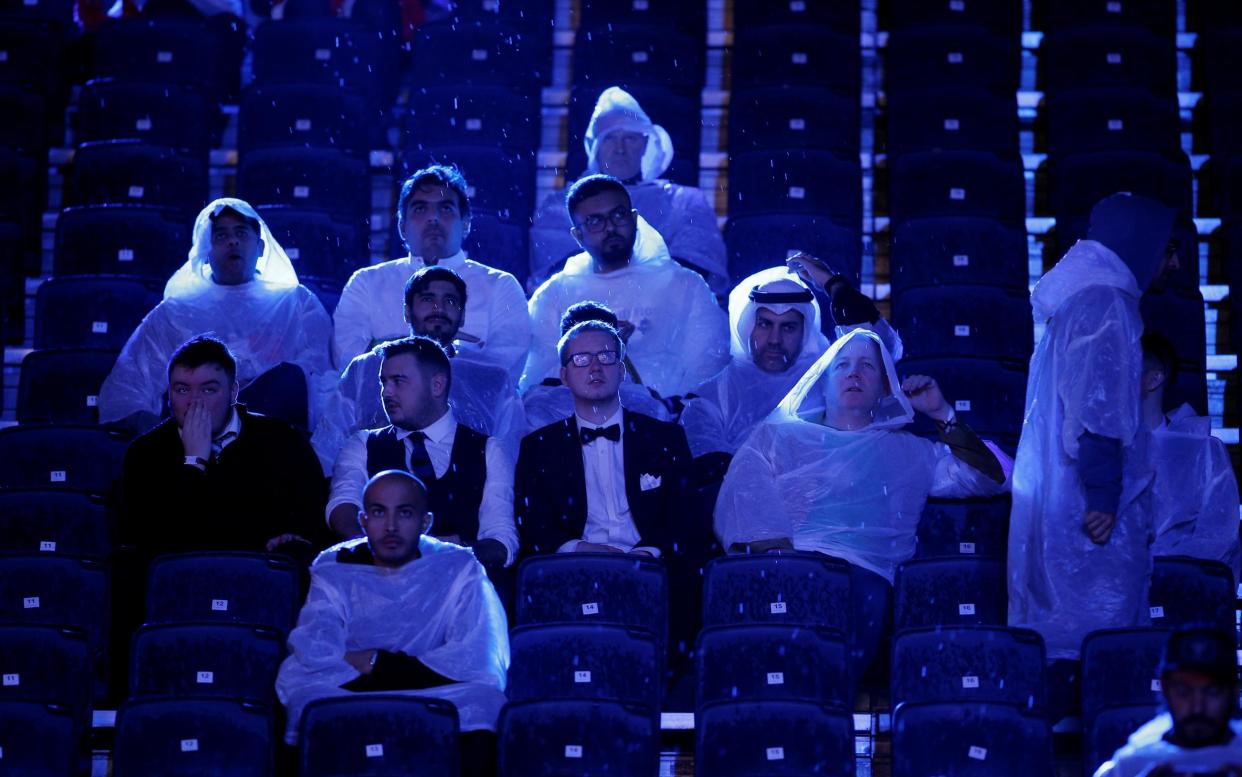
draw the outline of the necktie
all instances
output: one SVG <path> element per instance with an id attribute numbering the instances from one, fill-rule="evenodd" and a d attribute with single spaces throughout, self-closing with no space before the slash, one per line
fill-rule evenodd
<path id="1" fill-rule="evenodd" d="M 621 434 L 620 426 L 617 423 L 609 426 L 593 428 L 585 427 L 580 429 L 580 440 L 582 445 L 588 444 L 598 438 L 602 438 L 615 442 L 619 442 Z"/>
<path id="2" fill-rule="evenodd" d="M 431 462 L 425 443 L 427 437 L 425 433 L 416 431 L 407 438 L 411 444 L 411 453 L 409 463 L 410 472 L 420 479 L 426 486 L 436 479 L 434 468 Z"/>

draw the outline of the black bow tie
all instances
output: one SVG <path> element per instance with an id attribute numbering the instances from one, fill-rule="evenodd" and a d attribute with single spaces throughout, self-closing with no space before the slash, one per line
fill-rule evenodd
<path id="1" fill-rule="evenodd" d="M 620 442 L 621 430 L 619 424 L 614 424 L 609 426 L 593 428 L 585 427 L 580 429 L 580 438 L 582 446 L 588 444 L 598 438 L 603 438 L 615 442 Z"/>

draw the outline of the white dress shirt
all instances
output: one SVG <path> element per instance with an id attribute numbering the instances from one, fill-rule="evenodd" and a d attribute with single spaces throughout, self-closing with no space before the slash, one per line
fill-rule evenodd
<path id="1" fill-rule="evenodd" d="M 486 440 L 485 453 L 487 475 L 482 494 L 478 519 L 478 539 L 495 539 L 504 545 L 508 553 L 506 567 L 516 560 L 519 544 L 513 511 L 513 481 L 514 465 L 511 453 L 493 437 Z M 360 508 L 364 488 L 368 479 L 367 456 L 367 429 L 352 435 L 342 448 L 336 459 L 329 500 L 326 510 L 326 517 L 339 505 L 352 505 Z M 426 436 L 425 446 L 437 479 L 443 477 L 451 464 L 451 454 L 458 425 L 453 413 L 450 409 L 439 419 L 421 430 Z M 397 429 L 397 437 L 404 442 L 407 460 L 412 451 L 411 430 Z"/>

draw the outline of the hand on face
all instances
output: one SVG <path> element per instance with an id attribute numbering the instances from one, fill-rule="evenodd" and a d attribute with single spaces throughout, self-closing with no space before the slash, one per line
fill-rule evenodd
<path id="1" fill-rule="evenodd" d="M 923 413 L 938 421 L 947 421 L 951 415 L 951 410 L 934 378 L 922 375 L 913 375 L 906 378 L 901 385 L 902 390 L 909 400 L 912 408 L 916 411 Z"/>
<path id="2" fill-rule="evenodd" d="M 196 399 L 191 401 L 185 415 L 181 431 L 181 436 L 186 456 L 195 456 L 205 460 L 211 457 L 213 436 L 211 412 L 204 401 Z"/>

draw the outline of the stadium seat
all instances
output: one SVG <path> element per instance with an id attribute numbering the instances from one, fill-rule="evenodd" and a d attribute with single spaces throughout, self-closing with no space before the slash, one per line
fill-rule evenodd
<path id="1" fill-rule="evenodd" d="M 529 254 L 528 245 L 529 227 L 521 223 L 513 223 L 487 213 L 472 213 L 470 234 L 463 240 L 463 248 L 469 256 L 474 257 L 491 267 L 513 274 L 520 284 L 525 284 L 529 271 Z M 398 241 L 396 251 L 389 255 L 405 255 L 408 250 Z"/>
<path id="2" fill-rule="evenodd" d="M 1197 50 L 1201 72 L 1201 88 L 1211 96 L 1238 89 L 1236 74 L 1242 59 L 1242 23 L 1228 27 L 1213 27 L 1205 29 L 1200 33 Z M 1228 3 L 1214 3 L 1222 8 L 1233 6 Z"/>
<path id="3" fill-rule="evenodd" d="M 946 359 L 904 359 L 897 365 L 900 376 L 929 375 L 936 379 L 944 395 L 953 405 L 958 418 L 983 438 L 1002 444 L 1017 440 L 1021 432 L 1025 407 L 1027 368 L 1025 363 L 963 358 Z M 938 435 L 934 422 L 920 415 L 908 431 L 935 439 Z"/>
<path id="4" fill-rule="evenodd" d="M 90 494 L 109 495 L 119 486 L 124 454 L 131 437 L 122 431 L 93 426 L 20 426 L 0 429 L 0 489 L 32 489 L 65 490 Z"/>
<path id="5" fill-rule="evenodd" d="M 63 137 L 57 137 L 58 123 L 50 116 L 46 98 L 29 85 L 21 84 L 9 84 L 0 82 L 0 114 L 23 117 L 23 121 L 13 121 L 0 124 L 0 146 L 33 154 L 41 153 L 46 147 L 63 142 Z"/>
<path id="6" fill-rule="evenodd" d="M 227 622 L 263 626 L 286 633 L 293 627 L 301 601 L 297 570 L 292 561 L 280 556 L 237 552 L 233 553 L 185 553 L 158 557 L 150 565 L 147 584 L 146 619 L 148 623 Z"/>
<path id="7" fill-rule="evenodd" d="M 1005 558 L 1008 552 L 1007 541 L 1011 502 L 1008 494 L 996 497 L 960 499 L 929 498 L 924 507 L 916 533 L 917 541 L 915 558 L 932 558 L 962 556 L 975 556 L 993 558 Z"/>
<path id="8" fill-rule="evenodd" d="M 895 708 L 892 723 L 893 777 L 919 777 L 932 774 L 950 774 L 960 777 L 992 777 L 999 774 L 1008 777 L 1044 777 L 1053 773 L 1052 740 L 1048 722 L 1040 716 L 1026 714 L 1014 705 L 954 702 L 950 703 L 904 703 Z"/>
<path id="9" fill-rule="evenodd" d="M 1156 716 L 1161 710 L 1160 705 L 1150 703 L 1144 704 L 1115 706 L 1100 710 L 1093 720 L 1089 729 L 1084 729 L 1083 738 L 1084 774 L 1088 773 L 1092 774 L 1120 748 L 1136 730 Z"/>
<path id="10" fill-rule="evenodd" d="M 155 624 L 143 626 L 133 636 L 130 670 L 130 697 L 169 696 L 206 696 L 250 699 L 270 704 L 275 702 L 273 694 L 276 675 L 284 650 L 282 637 L 277 631 L 267 628 L 230 624 L 187 624 Z"/>
<path id="11" fill-rule="evenodd" d="M 203 159 L 213 142 L 211 118 L 216 106 L 201 91 L 168 83 L 148 83 L 99 79 L 89 81 L 79 93 L 76 139 L 81 142 L 133 139 L 177 149 Z"/>
<path id="12" fill-rule="evenodd" d="M 7 21 L 12 20 L 35 21 L 51 23 L 62 26 L 72 24 L 74 19 L 74 3 L 70 0 L 23 0 L 16 2 L 11 1 L 3 3 L 2 12 Z"/>
<path id="13" fill-rule="evenodd" d="M 50 553 L 102 557 L 108 556 L 114 547 L 111 517 L 107 500 L 102 496 L 59 491 L 15 490 L 0 492 L 0 552 L 25 553 Z"/>
<path id="14" fill-rule="evenodd" d="M 181 214 L 147 206 L 107 204 L 65 208 L 57 219 L 53 269 L 54 275 L 103 274 L 132 275 L 158 279 L 161 286 L 183 262 L 192 242 L 191 233 L 194 214 Z"/>
<path id="15" fill-rule="evenodd" d="M 510 635 L 510 664 L 506 690 L 508 698 L 514 702 L 557 699 L 597 699 L 647 706 L 653 709 L 660 709 L 663 656 L 653 634 L 639 629 L 619 626 L 572 624 L 550 624 L 517 627 Z"/>
<path id="16" fill-rule="evenodd" d="M 1142 296 L 1140 306 L 1145 330 L 1159 332 L 1171 342 L 1178 356 L 1179 368 L 1202 371 L 1205 367 L 1207 345 L 1205 304 L 1200 289 L 1180 290 L 1171 288 L 1160 291 L 1150 290 Z"/>
<path id="17" fill-rule="evenodd" d="M 848 567 L 841 562 L 814 555 L 776 555 L 732 556 L 711 560 L 704 572 L 703 626 L 729 625 L 760 623 L 824 627 L 845 633 L 849 631 L 850 583 Z"/>
<path id="18" fill-rule="evenodd" d="M 945 86 L 893 92 L 888 98 L 887 149 L 890 160 L 905 154 L 932 151 L 988 151 L 1003 159 L 1015 159 L 1019 151 L 1018 115 L 1012 95 L 998 95 L 982 87 L 962 86 Z"/>
<path id="19" fill-rule="evenodd" d="M 0 747 L 6 771 L 26 777 L 61 777 L 78 773 L 82 766 L 77 760 L 78 746 L 77 732 L 71 710 L 61 706 L 30 701 L 14 701 L 0 700 Z"/>
<path id="20" fill-rule="evenodd" d="M 1099 630 L 1088 634 L 1082 643 L 1082 707 L 1084 730 L 1088 730 L 1099 711 L 1109 706 L 1158 703 L 1160 699 L 1159 666 L 1170 632 L 1164 628 Z"/>
<path id="21" fill-rule="evenodd" d="M 969 284 L 1019 289 L 1026 289 L 1029 278 L 1029 262 L 1027 236 L 1024 228 L 1007 226 L 991 219 L 971 218 L 928 218 L 905 220 L 893 228 L 890 244 L 890 277 L 894 296 L 914 287 Z"/>
<path id="22" fill-rule="evenodd" d="M 80 205 L 124 204 L 131 205 L 158 205 L 180 213 L 179 218 L 190 221 L 206 203 L 208 194 L 208 181 L 205 161 L 185 155 L 171 148 L 129 140 L 116 140 L 81 144 L 75 152 L 73 169 L 67 193 L 73 193 L 67 204 Z"/>
<path id="23" fill-rule="evenodd" d="M 1145 89 L 1159 97 L 1171 100 L 1176 98 L 1177 54 L 1174 40 L 1145 30 L 1116 27 L 1094 26 L 1057 31 L 1044 36 L 1040 58 L 1044 87 L 1050 95 L 1071 89 L 1104 87 L 1109 88 L 1128 87 Z"/>
<path id="24" fill-rule="evenodd" d="M 1044 709 L 1045 689 L 1044 667 L 1045 655 L 1043 640 L 1037 632 L 1000 626 L 960 626 L 947 628 L 936 627 L 906 630 L 896 636 L 893 644 L 891 678 L 891 698 L 894 705 L 910 702 L 1008 703 L 1035 714 Z"/>
<path id="25" fill-rule="evenodd" d="M 906 291 L 893 301 L 892 324 L 902 334 L 905 358 L 951 358 L 962 357 L 1027 362 L 1033 350 L 1033 324 L 1027 291 L 976 286 L 918 287 Z"/>
<path id="26" fill-rule="evenodd" d="M 94 71 L 99 77 L 130 81 L 200 87 L 214 89 L 217 79 L 224 74 L 216 74 L 216 62 L 209 41 L 212 33 L 204 22 L 186 18 L 137 18 L 121 20 L 100 27 L 94 48 Z"/>
<path id="27" fill-rule="evenodd" d="M 1003 37 L 978 27 L 959 25 L 917 26 L 894 30 L 890 33 L 885 51 L 886 90 L 890 93 L 934 87 L 953 86 L 971 86 L 986 89 L 1000 96 L 1012 96 L 1019 85 L 1020 51 L 1016 37 Z"/>
<path id="28" fill-rule="evenodd" d="M 808 215 L 829 216 L 836 223 L 852 227 L 861 223 L 862 209 L 861 194 L 861 171 L 857 160 L 843 160 L 828 152 L 795 149 L 767 152 L 753 152 L 736 156 L 729 163 L 729 217 L 765 215 Z"/>
<path id="29" fill-rule="evenodd" d="M 659 767 L 659 725 L 656 713 L 645 707 L 598 701 L 559 700 L 555 701 L 533 701 L 507 704 L 501 713 L 499 725 L 499 775 L 580 775 L 588 777 L 617 774 L 633 775 L 655 774 Z"/>
<path id="30" fill-rule="evenodd" d="M 1208 133 L 1208 149 L 1215 158 L 1226 159 L 1242 155 L 1242 133 L 1237 133 L 1236 128 L 1242 125 L 1242 90 L 1222 90 L 1204 96 L 1199 109 L 1205 116 Z"/>
<path id="31" fill-rule="evenodd" d="M 1191 624 L 1210 624 L 1232 632 L 1234 624 L 1234 606 L 1236 586 L 1230 567 L 1223 562 L 1179 556 L 1159 556 L 1154 558 L 1149 599 L 1153 626 L 1168 628 Z"/>
<path id="32" fill-rule="evenodd" d="M 25 153 L 6 148 L 0 148 L 0 178 L 11 183 L 0 196 L 0 221 L 13 224 L 16 228 L 15 240 L 10 244 L 22 252 L 21 261 L 7 266 L 32 270 L 29 274 L 37 274 L 37 264 L 32 265 L 30 259 L 40 256 L 41 215 L 47 196 L 47 176 L 42 154 Z"/>
<path id="33" fill-rule="evenodd" d="M 788 26 L 793 25 L 811 28 L 826 28 L 846 37 L 857 39 L 860 27 L 859 9 L 852 3 L 818 2 L 806 2 L 802 0 L 781 0 L 775 3 L 768 0 L 737 0 L 733 4 L 733 27 L 735 31 L 753 29 L 770 25 Z"/>
<path id="34" fill-rule="evenodd" d="M 1049 155 L 1057 158 L 1072 154 L 1108 151 L 1133 151 L 1150 152 L 1176 159 L 1181 150 L 1180 117 L 1176 102 L 1159 98 L 1141 88 L 1095 88 L 1068 90 L 1049 96 L 1047 106 Z"/>
<path id="35" fill-rule="evenodd" d="M 516 620 L 518 625 L 566 623 L 604 624 L 637 627 L 657 636 L 663 646 L 668 632 L 668 575 L 662 563 L 614 554 L 568 554 L 536 556 L 522 561 L 518 570 Z"/>
<path id="36" fill-rule="evenodd" d="M 844 710 L 853 706 L 853 686 L 847 670 L 849 653 L 844 637 L 840 632 L 812 627 L 769 624 L 709 627 L 701 632 L 697 640 L 696 709 L 718 701 L 800 700 Z"/>
<path id="37" fill-rule="evenodd" d="M 403 148 L 431 147 L 445 145 L 499 147 L 528 151 L 538 150 L 541 128 L 539 97 L 537 93 L 522 93 L 508 87 L 489 85 L 473 86 L 424 84 L 412 89 L 409 96 L 409 106 L 403 122 Z"/>
<path id="38" fill-rule="evenodd" d="M 144 278 L 82 275 L 53 277 L 40 284 L 35 301 L 35 323 L 33 344 L 36 349 L 81 348 L 120 350 L 146 314 L 159 303 L 161 288 Z"/>
<path id="39" fill-rule="evenodd" d="M 14 624 L 0 625 L 0 671 L 6 680 L 0 688 L 0 704 L 18 701 L 30 701 L 56 705 L 70 712 L 75 721 L 78 740 L 74 749 L 85 755 L 85 737 L 91 725 L 91 653 L 86 632 L 79 629 L 55 626 Z M 8 753 L 6 749 L 3 759 L 8 769 Z"/>
<path id="40" fill-rule="evenodd" d="M 309 431 L 309 404 L 307 378 L 301 367 L 287 362 L 282 362 L 263 373 L 242 388 L 237 399 L 249 409 L 266 416 L 278 418 L 303 431 Z"/>
<path id="41" fill-rule="evenodd" d="M 660 177 L 688 186 L 699 186 L 699 156 L 702 136 L 701 103 L 699 91 L 674 89 L 658 84 L 626 84 L 622 87 L 631 94 L 655 124 L 662 126 L 669 134 L 674 154 L 670 167 Z M 572 88 L 570 92 L 567 153 L 565 168 L 569 176 L 578 176 L 586 171 L 587 159 L 584 139 L 593 111 L 603 88 L 593 85 Z"/>
<path id="42" fill-rule="evenodd" d="M 0 83 L 31 86 L 38 93 L 47 97 L 56 105 L 63 106 L 68 94 L 72 69 L 67 53 L 66 37 L 61 26 L 32 19 L 24 20 L 6 18 L 0 31 Z"/>
<path id="43" fill-rule="evenodd" d="M 416 30 L 413 42 L 412 85 L 429 84 L 495 85 L 513 87 L 527 92 L 538 89 L 551 78 L 551 41 L 548 28 L 526 31 L 518 27 L 509 27 L 500 20 L 464 20 L 460 23 L 425 24 Z"/>
<path id="44" fill-rule="evenodd" d="M 904 562 L 898 567 L 894 585 L 894 629 L 898 631 L 909 628 L 968 625 L 1004 625 L 1007 621 L 1007 605 L 1004 566 L 998 559 L 959 557 L 932 559 L 915 559 Z"/>
<path id="45" fill-rule="evenodd" d="M 416 767 L 418 774 L 430 777 L 455 777 L 458 773 L 459 748 L 458 744 L 459 726 L 457 708 L 450 702 L 438 699 L 394 695 L 368 694 L 342 698 L 325 698 L 309 703 L 303 711 L 299 737 L 300 777 L 362 777 L 385 774 L 404 774 Z"/>
<path id="46" fill-rule="evenodd" d="M 1003 0 L 999 2 L 972 2 L 965 0 L 930 2 L 923 0 L 890 0 L 887 4 L 889 24 L 881 29 L 893 29 L 915 28 L 936 25 L 964 25 L 980 27 L 1004 39 L 1016 40 L 1021 32 L 1023 23 L 1023 3 L 1010 0 Z"/>
<path id="47" fill-rule="evenodd" d="M 536 158 L 534 152 L 472 146 L 438 146 L 419 149 L 405 149 L 402 155 L 403 173 L 402 178 L 429 164 L 438 163 L 458 166 L 469 185 L 467 189 L 472 215 L 487 215 L 508 223 L 528 227 L 535 205 Z"/>
<path id="48" fill-rule="evenodd" d="M 530 33 L 535 40 L 545 37 L 550 37 L 555 16 L 555 0 L 526 0 L 520 3 L 504 3 L 493 0 L 455 0 L 452 9 L 451 23 L 460 24 L 481 20 L 485 23 L 492 23 Z"/>
<path id="49" fill-rule="evenodd" d="M 366 97 L 370 117 L 378 119 L 381 115 L 379 107 L 396 88 L 395 60 L 397 42 L 375 34 L 357 22 L 333 18 L 298 18 L 263 22 L 254 29 L 253 56 L 254 83 L 265 86 L 280 84 L 323 85 L 355 92 Z"/>
<path id="50" fill-rule="evenodd" d="M 250 85 L 243 90 L 239 111 L 238 144 L 243 157 L 250 149 L 294 146 L 298 147 L 338 149 L 359 157 L 370 148 L 371 131 L 368 123 L 370 116 L 363 96 L 347 89 L 324 84 L 303 84 L 271 83 Z"/>
<path id="51" fill-rule="evenodd" d="M 265 706 L 239 700 L 192 698 L 158 698 L 126 701 L 117 713 L 112 775 L 116 777 L 208 777 L 227 774 L 231 777 L 271 777 L 273 766 L 273 724 L 270 710 Z"/>
<path id="52" fill-rule="evenodd" d="M 655 29 L 671 29 L 685 35 L 701 39 L 706 35 L 706 6 L 701 4 L 688 4 L 670 0 L 581 0 L 578 25 L 579 31 L 607 29 L 614 26 L 637 27 L 647 27 Z"/>
<path id="53" fill-rule="evenodd" d="M 1023 228 L 1026 211 L 1023 167 L 1017 158 L 1003 160 L 988 152 L 964 151 L 907 153 L 893 161 L 890 170 L 889 195 L 889 213 L 894 227 L 914 218 L 992 218 L 1014 229 Z"/>
<path id="54" fill-rule="evenodd" d="M 1215 205 L 1220 216 L 1231 222 L 1237 221 L 1242 218 L 1242 156 L 1235 156 L 1215 161 L 1216 170 L 1215 172 L 1218 201 Z"/>
<path id="55" fill-rule="evenodd" d="M 1221 3 L 1216 0 L 1190 0 L 1186 5 L 1186 27 L 1188 31 L 1194 31 L 1202 34 L 1221 29 L 1242 29 L 1242 6 L 1229 3 Z"/>
<path id="56" fill-rule="evenodd" d="M 1048 0 L 1044 9 L 1043 28 L 1048 32 L 1094 26 L 1140 28 L 1166 38 L 1172 38 L 1177 31 L 1177 5 L 1166 0 L 1138 0 L 1083 2 L 1072 0 Z"/>
<path id="57" fill-rule="evenodd" d="M 111 371 L 118 352 L 114 350 L 67 348 L 29 352 L 22 360 L 18 390 L 17 419 L 20 424 L 92 424 L 98 422 L 98 397 L 101 386 Z"/>
<path id="58" fill-rule="evenodd" d="M 300 279 L 304 276 L 334 278 L 345 281 L 360 267 L 367 266 L 369 257 L 366 234 L 361 234 L 353 222 L 334 219 L 330 214 L 285 206 L 265 206 L 257 209 L 273 235 L 289 257 Z"/>
<path id="59" fill-rule="evenodd" d="M 618 84 L 657 84 L 676 90 L 694 92 L 702 88 L 705 78 L 705 40 L 703 36 L 687 36 L 672 29 L 617 25 L 603 29 L 579 30 L 575 38 L 573 57 L 574 84 L 597 94 L 607 87 Z"/>
<path id="60" fill-rule="evenodd" d="M 360 223 L 370 215 L 371 191 L 367 162 L 334 149 L 285 147 L 253 149 L 243 157 L 238 168 L 238 195 L 250 203 L 265 205 L 285 205 L 301 209 L 320 210 L 346 220 Z"/>
<path id="61" fill-rule="evenodd" d="M 858 159 L 860 116 L 857 99 L 844 97 L 823 88 L 790 86 L 759 88 L 732 94 L 730 101 L 728 127 L 728 149 L 733 156 L 752 151 L 798 148 L 831 152 L 845 159 Z"/>
<path id="62" fill-rule="evenodd" d="M 840 226 L 827 216 L 788 214 L 730 217 L 726 225 L 724 236 L 729 255 L 729 272 L 733 281 L 738 282 L 759 270 L 783 264 L 787 258 L 799 252 L 805 252 L 818 257 L 832 257 L 834 266 L 857 283 L 860 277 L 863 247 L 861 234 L 857 226 Z"/>
<path id="63" fill-rule="evenodd" d="M 825 775 L 833 777 L 852 777 L 855 773 L 853 719 L 846 711 L 804 701 L 780 700 L 757 700 L 710 704 L 696 713 L 695 774 L 717 777 L 743 777 L 749 775 Z"/>
<path id="64" fill-rule="evenodd" d="M 824 88 L 848 98 L 857 99 L 861 88 L 861 57 L 857 34 L 844 35 L 825 28 L 799 25 L 772 25 L 752 28 L 736 28 L 732 53 L 731 88 L 736 91 L 787 85 Z"/>

